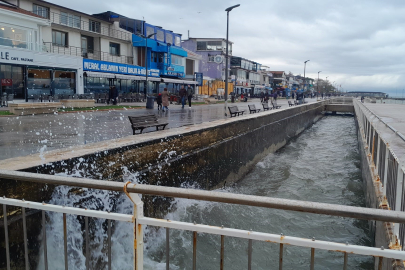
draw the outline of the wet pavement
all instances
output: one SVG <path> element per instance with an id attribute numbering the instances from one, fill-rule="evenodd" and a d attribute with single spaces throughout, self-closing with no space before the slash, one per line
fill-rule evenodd
<path id="1" fill-rule="evenodd" d="M 224 104 L 200 105 L 182 109 L 180 105 L 173 105 L 169 106 L 169 111 L 165 112 L 158 111 L 155 103 L 155 109 L 136 109 L 70 113 L 48 114 L 25 116 L 0 117 L 0 160 L 16 157 L 24 156 L 37 153 L 41 156 L 45 152 L 57 149 L 73 147 L 73 146 L 114 139 L 132 135 L 132 130 L 127 116 L 132 115 L 140 115 L 153 113 L 157 114 L 161 121 L 169 123 L 167 129 L 213 121 L 224 118 Z M 257 108 L 262 108 L 259 99 L 254 99 L 246 103 L 236 103 L 239 109 L 249 113 L 248 104 L 255 104 Z M 289 106 L 286 100 L 278 100 L 278 104 L 285 108 Z M 144 133 L 149 132 L 153 132 L 155 128 L 144 129 Z M 316 99 L 307 99 L 308 103 L 316 102 Z"/>

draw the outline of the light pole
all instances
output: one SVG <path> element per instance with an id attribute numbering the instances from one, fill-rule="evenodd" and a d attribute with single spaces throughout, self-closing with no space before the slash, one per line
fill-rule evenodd
<path id="1" fill-rule="evenodd" d="M 319 73 L 323 71 L 318 71 L 318 76 L 317 89 L 318 94 L 319 92 Z"/>
<path id="2" fill-rule="evenodd" d="M 311 60 L 306 60 L 304 63 L 304 83 L 303 92 L 305 93 L 306 80 L 305 75 L 306 63 Z"/>
<path id="3" fill-rule="evenodd" d="M 327 90 L 328 84 L 328 77 L 330 76 L 326 76 L 326 85 L 325 90 Z"/>
<path id="4" fill-rule="evenodd" d="M 225 10 L 227 13 L 227 22 L 226 41 L 226 57 L 225 72 L 225 105 L 224 109 L 225 113 L 225 117 L 227 117 L 227 108 L 228 90 L 228 56 L 229 58 L 228 51 L 229 47 L 228 43 L 229 31 L 229 12 L 233 10 L 232 9 L 236 8 L 240 6 L 240 4 L 239 4 L 229 7 Z"/>
<path id="5" fill-rule="evenodd" d="M 153 36 L 157 34 L 156 33 L 152 33 L 147 36 L 141 34 L 140 36 L 143 38 L 145 38 L 145 64 L 146 72 L 144 88 L 144 98 L 146 101 L 148 90 L 148 61 L 147 56 L 148 46 L 147 48 L 148 39 Z"/>

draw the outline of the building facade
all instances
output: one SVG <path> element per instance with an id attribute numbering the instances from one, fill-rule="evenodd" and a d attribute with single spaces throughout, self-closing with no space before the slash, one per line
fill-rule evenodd
<path id="1" fill-rule="evenodd" d="M 186 64 L 187 52 L 181 48 L 181 35 L 149 24 L 141 20 L 132 19 L 109 11 L 103 13 L 90 15 L 45 1 L 37 0 L 9 0 L 0 5 L 2 14 L 0 18 L 1 29 L 0 34 L 0 46 L 1 52 L 8 55 L 10 59 L 2 59 L 1 64 L 13 64 L 13 67 L 5 66 L 1 76 L 6 85 L 2 86 L 2 92 L 14 93 L 16 98 L 29 98 L 34 95 L 81 94 L 103 92 L 108 92 L 110 86 L 116 86 L 121 93 L 130 92 L 145 93 L 146 85 L 151 93 L 156 93 L 166 87 L 177 89 L 183 84 L 195 84 L 194 77 L 188 76 L 186 81 Z M 21 64 L 21 59 L 32 59 L 27 65 Z M 146 65 L 148 69 L 148 86 L 146 82 Z M 145 36 L 155 34 L 146 42 Z M 194 66 L 200 60 L 194 57 Z M 12 86 L 8 86 L 11 80 L 15 82 Z M 33 65 L 36 69 L 25 67 Z M 16 84 L 23 79 L 23 84 Z M 15 72 L 10 74 L 10 70 Z"/>

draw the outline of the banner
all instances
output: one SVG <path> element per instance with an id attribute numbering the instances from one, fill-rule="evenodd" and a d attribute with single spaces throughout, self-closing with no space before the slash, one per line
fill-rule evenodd
<path id="1" fill-rule="evenodd" d="M 83 59 L 83 70 L 86 71 L 102 72 L 109 73 L 122 74 L 129 75 L 146 76 L 146 71 L 145 67 L 136 66 L 109 62 L 100 61 L 87 59 Z M 148 76 L 155 77 L 159 77 L 161 72 L 157 69 L 148 69 Z"/>
<path id="2" fill-rule="evenodd" d="M 203 84 L 203 73 L 195 72 L 195 78 L 197 82 L 197 86 L 202 86 Z"/>

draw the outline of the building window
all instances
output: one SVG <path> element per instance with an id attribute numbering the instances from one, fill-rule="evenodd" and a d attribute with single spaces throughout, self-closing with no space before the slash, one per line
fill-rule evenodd
<path id="1" fill-rule="evenodd" d="M 197 51 L 206 50 L 207 50 L 207 45 L 205 41 L 197 41 Z"/>
<path id="2" fill-rule="evenodd" d="M 68 35 L 67 33 L 58 31 L 52 30 L 52 44 L 55 46 L 62 46 L 67 47 L 68 45 Z"/>
<path id="3" fill-rule="evenodd" d="M 173 45 L 180 47 L 181 45 L 181 40 L 180 36 L 175 36 L 175 44 Z"/>
<path id="4" fill-rule="evenodd" d="M 101 26 L 100 22 L 96 22 L 96 21 L 89 20 L 89 31 L 100 33 L 101 31 Z"/>
<path id="5" fill-rule="evenodd" d="M 49 9 L 48 7 L 44 7 L 39 5 L 33 4 L 33 13 L 38 15 L 44 18 L 50 19 L 49 18 Z"/>
<path id="6" fill-rule="evenodd" d="M 61 24 L 76 28 L 81 28 L 81 25 L 80 16 L 78 16 L 71 14 L 63 12 L 60 12 L 60 24 Z"/>
<path id="7" fill-rule="evenodd" d="M 215 56 L 208 56 L 208 62 L 215 62 Z"/>
<path id="8" fill-rule="evenodd" d="M 10 27 L 2 24 L 0 24 L 0 46 L 7 46 L 12 47 L 23 48 L 28 49 L 29 48 L 27 40 L 27 32 L 26 30 L 18 29 L 14 27 Z"/>
<path id="9" fill-rule="evenodd" d="M 173 35 L 170 33 L 166 33 L 166 43 L 174 44 L 173 43 Z"/>
<path id="10" fill-rule="evenodd" d="M 184 63 L 183 59 L 185 58 L 175 55 L 172 54 L 171 61 L 171 62 L 173 65 L 177 65 L 184 66 L 183 61 Z"/>
<path id="11" fill-rule="evenodd" d="M 164 42 L 164 37 L 165 39 L 164 32 L 165 31 L 158 29 L 157 28 L 156 34 L 157 32 L 156 37 L 156 39 L 159 41 Z"/>
<path id="12" fill-rule="evenodd" d="M 155 33 L 154 28 L 155 27 L 147 26 L 146 27 L 146 36 L 148 36 Z"/>
<path id="13" fill-rule="evenodd" d="M 111 55 L 115 55 L 119 56 L 120 54 L 120 44 L 110 42 L 110 53 Z"/>

